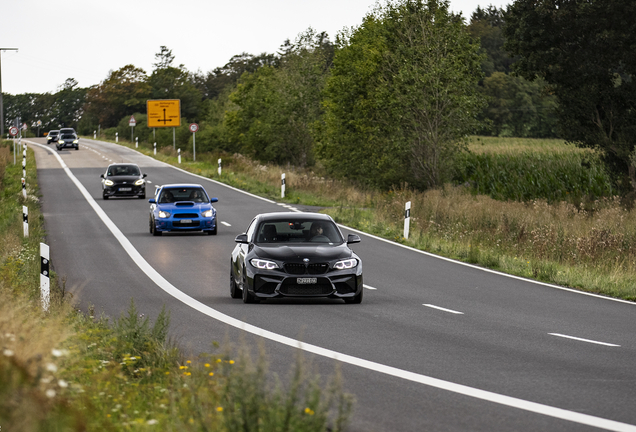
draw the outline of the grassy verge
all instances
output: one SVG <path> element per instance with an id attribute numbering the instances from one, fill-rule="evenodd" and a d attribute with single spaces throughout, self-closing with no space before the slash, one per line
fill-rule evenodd
<path id="1" fill-rule="evenodd" d="M 260 164 L 239 155 L 217 154 L 200 154 L 196 163 L 188 161 L 190 155 L 184 155 L 182 164 L 178 165 L 176 152 L 169 146 L 159 150 L 156 158 L 184 169 L 278 201 L 320 206 L 338 222 L 376 235 L 444 256 L 525 277 L 628 300 L 636 301 L 636 212 L 625 208 L 617 197 L 601 198 L 587 201 L 582 206 L 574 200 L 549 202 L 545 199 L 535 199 L 524 202 L 502 201 L 483 195 L 476 195 L 464 187 L 449 187 L 422 193 L 405 188 L 388 192 L 360 189 L 346 182 L 329 179 L 316 172 Z M 560 155 L 576 165 L 587 152 L 567 145 L 558 140 L 483 138 L 473 140 L 470 146 L 473 153 L 502 155 L 539 154 L 543 161 L 546 155 Z M 404 203 L 412 200 L 410 239 L 402 238 Z M 286 199 L 280 199 L 280 174 L 286 172 Z M 563 166 L 546 160 L 545 169 L 559 170 Z M 223 170 L 220 177 L 217 172 L 217 158 L 223 158 Z M 152 156 L 152 150 L 140 146 L 139 151 Z M 568 188 L 584 190 L 584 185 L 571 184 Z"/>
<path id="2" fill-rule="evenodd" d="M 168 337 L 169 315 L 165 310 L 152 321 L 140 313 L 132 301 L 127 312 L 115 319 L 82 314 L 73 308 L 72 297 L 63 291 L 63 283 L 53 274 L 50 312 L 42 312 L 39 296 L 39 243 L 44 240 L 43 220 L 38 205 L 38 191 L 33 154 L 28 152 L 27 170 L 28 200 L 23 200 L 21 190 L 21 164 L 13 165 L 11 150 L 2 144 L 0 151 L 0 427 L 9 431 L 159 430 L 164 431 L 241 431 L 252 430 L 309 431 L 344 430 L 353 402 L 343 391 L 337 374 L 326 383 L 299 356 L 292 374 L 281 383 L 267 372 L 266 356 L 261 352 L 253 352 L 247 345 L 218 347 L 211 344 L 211 352 L 194 357 L 186 355 Z M 29 207 L 29 238 L 22 236 L 22 204 Z"/>

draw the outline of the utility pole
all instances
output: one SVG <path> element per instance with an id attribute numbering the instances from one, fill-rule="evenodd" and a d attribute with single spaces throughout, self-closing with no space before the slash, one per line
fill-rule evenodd
<path id="1" fill-rule="evenodd" d="M 2 91 L 1 70 L 1 55 L 0 56 L 0 137 L 4 136 L 4 113 L 3 102 Z M 18 48 L 0 48 L 0 55 L 1 51 L 12 50 L 18 51 Z"/>

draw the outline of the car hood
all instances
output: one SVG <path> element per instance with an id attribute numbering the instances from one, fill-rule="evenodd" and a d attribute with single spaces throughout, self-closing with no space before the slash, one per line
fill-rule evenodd
<path id="1" fill-rule="evenodd" d="M 133 183 L 141 178 L 140 176 L 108 176 L 107 179 L 119 184 L 124 183 L 128 183 L 132 184 Z"/>
<path id="2" fill-rule="evenodd" d="M 182 202 L 170 203 L 163 203 L 157 204 L 158 208 L 165 211 L 197 211 L 202 212 L 211 209 L 212 205 L 209 203 L 194 203 L 191 201 L 180 201 Z"/>
<path id="3" fill-rule="evenodd" d="M 279 261 L 292 262 L 303 262 L 304 257 L 310 259 L 310 262 L 323 262 L 349 258 L 353 253 L 344 242 L 343 244 L 335 246 L 331 245 L 299 244 L 291 246 L 278 244 L 279 245 L 256 245 L 252 251 L 258 258 L 267 258 Z"/>

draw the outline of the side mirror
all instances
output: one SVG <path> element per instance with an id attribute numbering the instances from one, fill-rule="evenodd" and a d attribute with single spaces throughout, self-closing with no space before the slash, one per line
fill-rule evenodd
<path id="1" fill-rule="evenodd" d="M 361 241 L 360 237 L 358 235 L 354 234 L 350 234 L 348 235 L 347 244 L 360 243 Z"/>
<path id="2" fill-rule="evenodd" d="M 104 178 L 104 174 L 103 173 L 99 175 L 101 176 L 99 177 Z"/>
<path id="3" fill-rule="evenodd" d="M 248 242 L 248 238 L 246 233 L 238 235 L 235 239 L 235 242 L 238 243 L 242 243 L 247 244 Z"/>
<path id="4" fill-rule="evenodd" d="M 218 198 L 214 197 L 215 198 L 210 198 L 210 203 L 213 203 L 218 202 Z"/>
<path id="5" fill-rule="evenodd" d="M 151 204 L 155 204 L 156 202 L 157 201 L 153 198 L 152 198 L 147 201 Z"/>
<path id="6" fill-rule="evenodd" d="M 142 178 L 146 178 L 148 176 L 146 175 L 148 174 L 144 173 Z"/>

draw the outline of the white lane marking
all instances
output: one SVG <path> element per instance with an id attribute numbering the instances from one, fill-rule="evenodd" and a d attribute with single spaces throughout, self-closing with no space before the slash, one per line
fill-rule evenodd
<path id="1" fill-rule="evenodd" d="M 590 343 L 607 346 L 614 347 L 620 347 L 620 345 L 613 344 L 609 343 L 586 339 L 567 335 L 556 333 L 547 333 L 550 335 L 580 341 Z"/>
<path id="2" fill-rule="evenodd" d="M 232 225 L 224 221 L 221 221 L 220 223 L 228 227 L 232 227 L 230 226 Z"/>
<path id="3" fill-rule="evenodd" d="M 363 284 L 363 287 L 371 290 L 377 290 L 377 288 L 369 286 L 370 285 Z"/>
<path id="4" fill-rule="evenodd" d="M 46 147 L 37 143 L 30 142 L 53 153 L 70 179 L 131 258 L 138 266 L 157 286 L 176 299 L 196 310 L 214 319 L 250 333 L 294 348 L 373 371 L 440 389 L 515 408 L 577 423 L 613 431 L 621 431 L 636 432 L 636 426 L 611 420 L 571 411 L 475 388 L 407 371 L 334 351 L 277 334 L 241 321 L 215 310 L 184 293 L 171 284 L 149 264 L 97 203 L 86 189 L 72 173 L 60 156 Z"/>
<path id="5" fill-rule="evenodd" d="M 453 310 L 445 308 L 430 304 L 423 304 L 424 306 L 442 311 L 454 314 L 465 314 L 462 312 Z"/>

